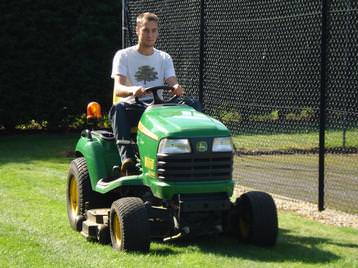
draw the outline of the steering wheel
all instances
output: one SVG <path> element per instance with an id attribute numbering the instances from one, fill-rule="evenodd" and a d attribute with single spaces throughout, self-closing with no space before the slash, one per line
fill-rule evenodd
<path id="1" fill-rule="evenodd" d="M 175 89 L 171 86 L 166 86 L 162 85 L 164 86 L 157 86 L 146 88 L 145 87 L 145 92 L 149 92 L 152 93 L 153 97 L 153 101 L 150 103 L 146 103 L 142 101 L 140 101 L 138 97 L 135 97 L 135 99 L 136 103 L 141 104 L 145 106 L 150 106 L 156 104 L 170 103 L 179 97 L 175 95 L 168 100 L 165 101 L 161 99 L 158 95 L 157 91 L 160 90 L 165 90 L 167 91 Z"/>

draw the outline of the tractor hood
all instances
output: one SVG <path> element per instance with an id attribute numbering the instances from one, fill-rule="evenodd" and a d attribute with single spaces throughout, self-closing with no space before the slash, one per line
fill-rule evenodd
<path id="1" fill-rule="evenodd" d="M 177 138 L 192 137 L 210 137 L 229 136 L 230 134 L 229 130 L 220 122 L 204 114 L 197 111 L 191 107 L 184 105 L 163 104 L 161 105 L 154 105 L 148 108 L 142 115 L 138 128 L 143 134 L 157 140 L 167 137 Z"/>

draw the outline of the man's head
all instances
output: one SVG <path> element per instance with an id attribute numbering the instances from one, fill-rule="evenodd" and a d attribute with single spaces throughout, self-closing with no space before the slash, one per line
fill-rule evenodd
<path id="1" fill-rule="evenodd" d="M 136 33 L 138 37 L 138 43 L 140 46 L 147 47 L 154 47 L 156 41 L 158 37 L 158 18 L 154 13 L 147 12 L 140 14 L 137 18 Z"/>

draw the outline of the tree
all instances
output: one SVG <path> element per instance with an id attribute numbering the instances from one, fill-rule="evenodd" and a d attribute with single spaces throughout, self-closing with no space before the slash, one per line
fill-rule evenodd
<path id="1" fill-rule="evenodd" d="M 144 81 L 144 83 L 145 85 L 147 81 L 149 82 L 158 79 L 157 75 L 159 74 L 156 72 L 154 67 L 151 67 L 147 65 L 145 65 L 140 67 L 139 66 L 138 70 L 135 75 L 137 82 Z"/>

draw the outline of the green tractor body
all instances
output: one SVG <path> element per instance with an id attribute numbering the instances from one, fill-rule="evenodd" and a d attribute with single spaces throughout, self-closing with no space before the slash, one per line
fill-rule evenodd
<path id="1" fill-rule="evenodd" d="M 78 158 L 72 162 L 68 178 L 67 197 L 68 214 L 71 225 L 89 239 L 93 239 L 105 243 L 112 243 L 113 248 L 120 250 L 135 250 L 148 251 L 151 238 L 169 239 L 184 235 L 200 235 L 216 232 L 235 235 L 239 238 L 260 245 L 274 245 L 277 234 L 277 217 L 276 208 L 272 199 L 268 194 L 259 192 L 250 192 L 243 195 L 234 202 L 229 201 L 233 194 L 234 182 L 232 175 L 234 154 L 229 130 L 220 122 L 186 105 L 172 104 L 159 104 L 148 107 L 142 115 L 134 139 L 137 147 L 138 163 L 140 174 L 122 177 L 115 167 L 121 165 L 116 143 L 113 134 L 106 130 L 84 130 L 75 148 Z"/>
<path id="2" fill-rule="evenodd" d="M 85 157 L 87 163 L 92 190 L 104 194 L 118 187 L 125 186 L 145 185 L 151 189 L 155 197 L 170 200 L 176 194 L 209 193 L 218 192 L 227 193 L 228 197 L 232 195 L 234 184 L 232 178 L 232 152 L 216 153 L 211 152 L 213 137 L 230 137 L 230 132 L 222 123 L 199 112 L 188 106 L 180 105 L 159 105 L 148 108 L 144 113 L 139 124 L 137 139 L 140 157 L 140 165 L 142 169 L 142 174 L 135 176 L 128 176 L 105 182 L 110 178 L 117 175 L 113 170 L 113 166 L 121 164 L 113 135 L 105 131 L 92 131 L 90 138 L 85 131 L 76 145 L 76 153 Z M 192 152 L 188 154 L 168 155 L 157 155 L 159 143 L 164 138 L 173 139 L 188 139 L 191 144 Z M 159 162 L 167 161 L 167 170 L 171 163 L 174 170 L 171 175 L 168 169 L 165 177 L 165 165 Z M 200 144 L 206 148 L 197 148 Z"/>

